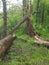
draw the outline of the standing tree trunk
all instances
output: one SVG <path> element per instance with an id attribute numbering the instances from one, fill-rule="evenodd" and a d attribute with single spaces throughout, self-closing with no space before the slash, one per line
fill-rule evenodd
<path id="1" fill-rule="evenodd" d="M 6 32 L 7 30 L 7 9 L 6 4 L 6 0 L 2 0 L 3 6 L 3 23 L 4 21 L 3 26 L 3 36 L 4 38 L 7 34 Z"/>
<path id="2" fill-rule="evenodd" d="M 32 1 L 33 0 L 30 0 L 30 14 L 34 13 L 33 12 Z"/>
<path id="3" fill-rule="evenodd" d="M 42 8 L 42 24 L 44 21 L 44 5 Z"/>
<path id="4" fill-rule="evenodd" d="M 28 0 L 26 1 L 27 0 L 23 0 L 23 16 L 28 15 Z M 26 28 L 25 29 L 27 33 L 28 25 L 28 20 L 25 21 L 27 21 L 26 24 Z"/>
<path id="5" fill-rule="evenodd" d="M 37 4 L 36 15 L 36 24 L 38 20 L 38 12 L 40 0 L 38 0 Z"/>
<path id="6" fill-rule="evenodd" d="M 33 36 L 37 35 L 36 34 L 32 25 L 32 21 L 30 17 L 28 17 L 28 21 L 26 22 L 28 22 L 27 27 L 27 34 L 32 37 Z"/>
<path id="7" fill-rule="evenodd" d="M 23 16 L 25 16 L 27 8 L 27 5 L 26 0 L 23 0 Z"/>
<path id="8" fill-rule="evenodd" d="M 26 32 L 29 36 L 31 36 L 31 37 L 35 35 L 35 33 L 33 27 L 32 27 L 32 20 L 31 20 L 31 15 L 32 15 L 32 4 L 31 3 L 32 1 L 30 0 L 30 2 L 29 1 L 27 1 L 27 14 L 29 14 L 29 16 L 26 23 Z M 28 3 L 31 5 L 28 5 Z M 30 11 L 28 11 L 30 9 Z M 29 13 L 30 12 L 30 13 Z"/>

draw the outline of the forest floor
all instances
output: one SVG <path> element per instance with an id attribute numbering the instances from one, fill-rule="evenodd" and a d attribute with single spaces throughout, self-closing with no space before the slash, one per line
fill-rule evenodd
<path id="1" fill-rule="evenodd" d="M 10 50 L 8 50 L 8 54 L 6 54 L 6 56 L 4 57 L 4 60 L 0 62 L 0 65 L 49 65 L 49 48 L 45 47 L 44 45 L 39 45 L 39 46 L 33 42 L 35 41 L 35 38 L 31 38 L 31 37 L 29 37 L 28 35 L 24 34 L 25 32 L 24 32 L 24 29 L 22 28 L 22 26 L 20 26 L 20 28 L 15 33 L 18 38 L 16 38 L 12 46 L 10 47 Z M 47 39 L 48 40 L 49 38 L 45 34 L 41 35 L 41 38 L 43 36 L 43 38 L 45 37 L 45 39 Z M 48 35 L 48 32 L 46 31 Z M 38 34 L 41 34 L 42 32 Z M 22 39 L 24 39 L 23 41 Z M 25 41 L 26 39 L 27 41 Z M 21 38 L 23 38 L 21 39 Z M 45 29 L 46 30 L 46 29 Z M 23 30 L 23 31 L 22 31 Z M 39 31 L 38 31 L 39 32 Z M 45 32 L 44 33 L 45 33 Z M 44 35 L 45 35 L 45 36 Z"/>
<path id="2" fill-rule="evenodd" d="M 5 57 L 3 61 L 1 63 L 0 61 L 0 65 L 49 65 L 49 50 L 46 46 L 45 48 L 44 45 L 39 46 L 35 44 L 32 42 L 27 42 L 17 39 L 16 40 L 12 46 L 11 47 L 8 53 Z M 29 38 L 28 39 L 29 41 Z"/>

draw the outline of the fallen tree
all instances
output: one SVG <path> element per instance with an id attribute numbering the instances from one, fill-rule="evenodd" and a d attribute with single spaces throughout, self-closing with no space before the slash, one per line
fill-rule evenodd
<path id="1" fill-rule="evenodd" d="M 0 41 L 0 56 L 1 58 L 4 54 L 9 48 L 13 42 L 16 37 L 14 34 L 11 34 L 9 35 L 3 39 L 1 40 Z"/>
<path id="2" fill-rule="evenodd" d="M 16 25 L 9 34 L 9 35 L 4 38 L 1 40 L 0 41 L 0 57 L 2 57 L 12 44 L 14 40 L 16 37 L 13 33 L 14 31 L 18 29 L 21 24 L 25 22 L 24 21 L 28 18 L 28 15 L 25 15 L 27 16 L 23 16 L 25 17 L 17 24 Z"/>
<path id="3" fill-rule="evenodd" d="M 13 33 L 14 31 L 18 29 L 21 24 L 25 22 L 28 18 L 28 15 L 25 15 L 22 20 L 18 22 L 14 28 L 13 28 L 9 34 Z"/>
<path id="4" fill-rule="evenodd" d="M 28 25 L 27 26 L 28 30 L 27 28 L 28 35 L 35 38 L 36 39 L 35 43 L 38 44 L 44 44 L 45 46 L 49 46 L 49 40 L 46 40 L 40 37 L 38 33 L 36 33 L 32 25 L 32 19 L 31 21 L 30 17 L 28 17 Z"/>
<path id="5" fill-rule="evenodd" d="M 24 16 L 24 18 L 13 28 L 12 31 L 10 32 L 10 34 L 13 33 L 15 30 L 17 30 L 21 24 L 24 23 L 25 21 L 28 23 L 26 31 L 27 30 L 27 34 L 32 37 L 34 37 L 37 40 L 34 42 L 38 44 L 45 44 L 46 46 L 49 46 L 49 41 L 42 39 L 35 31 L 32 25 L 32 21 L 28 15 Z M 27 21 L 26 21 L 27 20 Z"/>
<path id="6" fill-rule="evenodd" d="M 35 38 L 36 39 L 35 43 L 38 44 L 44 44 L 45 46 L 49 46 L 49 40 L 46 40 L 40 37 L 38 33 L 36 33 L 32 25 L 32 21 L 29 17 L 28 19 L 28 23 L 29 23 L 27 32 L 28 31 L 29 32 L 28 35 Z"/>
<path id="7" fill-rule="evenodd" d="M 36 35 L 36 34 L 33 27 L 32 26 L 32 22 L 29 16 L 27 15 L 25 15 L 23 19 L 17 23 L 15 27 L 13 28 L 9 34 L 13 33 L 13 32 L 19 28 L 22 23 L 27 22 L 27 25 L 26 30 L 27 30 L 26 32 L 29 36 L 33 36 Z"/>
<path id="8" fill-rule="evenodd" d="M 49 46 L 49 40 L 46 40 L 42 38 L 41 38 L 38 34 L 34 36 L 36 40 L 35 39 L 35 43 L 41 45 L 39 44 L 44 44 L 45 46 Z"/>

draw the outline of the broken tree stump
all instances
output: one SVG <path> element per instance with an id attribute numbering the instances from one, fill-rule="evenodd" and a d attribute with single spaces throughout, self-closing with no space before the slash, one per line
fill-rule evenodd
<path id="1" fill-rule="evenodd" d="M 12 44 L 14 40 L 16 37 L 14 34 L 9 34 L 11 35 L 6 36 L 4 39 L 0 40 L 0 59 L 2 57 Z"/>
<path id="2" fill-rule="evenodd" d="M 32 37 L 36 35 L 36 34 L 32 25 L 32 21 L 29 16 L 27 19 L 27 24 L 26 31 L 28 35 Z"/>

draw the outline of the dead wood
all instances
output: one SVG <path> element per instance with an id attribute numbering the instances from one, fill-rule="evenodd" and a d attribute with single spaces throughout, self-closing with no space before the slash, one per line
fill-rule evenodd
<path id="1" fill-rule="evenodd" d="M 26 30 L 27 30 L 27 34 L 32 37 L 33 36 L 37 35 L 36 34 L 32 25 L 32 19 L 31 21 L 30 17 L 28 17 L 27 25 Z"/>
<path id="2" fill-rule="evenodd" d="M 41 45 L 39 44 L 44 44 L 45 46 L 49 46 L 49 40 L 46 40 L 42 38 L 38 35 L 34 36 L 36 40 L 35 39 L 35 43 Z"/>
<path id="3" fill-rule="evenodd" d="M 17 23 L 19 24 L 16 24 L 16 25 L 9 34 L 13 33 L 14 31 L 18 29 L 20 25 L 26 21 L 28 17 L 28 15 L 27 15 L 25 16 L 24 16 L 22 20 Z"/>
<path id="4" fill-rule="evenodd" d="M 4 54 L 9 48 L 12 44 L 15 38 L 16 38 L 15 35 L 11 34 L 9 35 L 3 39 L 1 40 L 0 41 L 0 57 L 4 55 Z"/>

